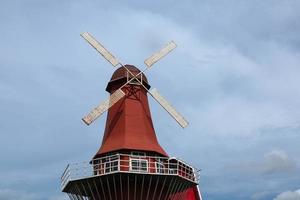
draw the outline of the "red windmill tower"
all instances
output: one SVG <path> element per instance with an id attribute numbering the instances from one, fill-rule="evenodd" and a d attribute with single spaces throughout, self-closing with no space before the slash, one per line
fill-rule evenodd
<path id="1" fill-rule="evenodd" d="M 88 115 L 83 118 L 84 122 L 89 125 L 102 114 L 106 111 L 108 111 L 105 129 L 101 147 L 91 161 L 82 163 L 69 164 L 65 170 L 61 179 L 62 191 L 68 194 L 70 200 L 202 200 L 198 187 L 199 171 L 195 168 L 181 160 L 173 157 L 169 157 L 162 147 L 158 143 L 153 125 L 148 102 L 147 94 L 150 94 L 183 128 L 188 125 L 187 121 L 160 95 L 156 89 L 149 90 L 150 86 L 146 77 L 143 72 L 150 68 L 155 63 L 175 48 L 176 44 L 173 42 L 168 43 L 165 47 L 145 60 L 146 68 L 142 71 L 131 65 L 123 65 L 108 51 L 88 33 L 82 33 L 82 37 L 92 46 L 108 61 L 114 66 L 120 66 L 114 73 L 105 90 L 111 94 L 109 98 L 91 111 Z"/>

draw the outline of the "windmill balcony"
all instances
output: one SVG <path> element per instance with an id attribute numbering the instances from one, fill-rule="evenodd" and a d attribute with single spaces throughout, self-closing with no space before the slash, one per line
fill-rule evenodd
<path id="1" fill-rule="evenodd" d="M 200 177 L 199 170 L 195 168 L 176 158 L 171 157 L 171 158 L 152 156 L 138 156 L 130 154 L 116 154 L 104 157 L 103 157 L 86 162 L 75 163 L 73 164 L 68 164 L 65 170 L 62 175 L 61 180 L 61 188 L 64 192 L 69 183 L 73 181 L 98 177 L 119 173 L 133 174 L 154 175 L 159 175 L 176 176 L 182 178 L 191 183 L 197 185 Z"/>

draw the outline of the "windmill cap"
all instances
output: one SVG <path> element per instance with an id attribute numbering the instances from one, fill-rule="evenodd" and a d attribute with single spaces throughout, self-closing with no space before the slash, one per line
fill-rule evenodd
<path id="1" fill-rule="evenodd" d="M 113 88 L 116 89 L 112 86 L 116 86 L 121 85 L 127 82 L 127 78 L 130 79 L 133 77 L 127 70 L 127 69 L 134 75 L 136 75 L 140 73 L 141 71 L 136 67 L 135 66 L 126 64 L 127 65 L 118 68 L 113 74 L 106 88 L 106 91 L 110 93 Z M 142 74 L 137 77 L 138 80 L 142 81 L 143 85 L 148 89 L 150 89 L 151 86 L 147 83 L 149 82 L 143 72 Z"/>

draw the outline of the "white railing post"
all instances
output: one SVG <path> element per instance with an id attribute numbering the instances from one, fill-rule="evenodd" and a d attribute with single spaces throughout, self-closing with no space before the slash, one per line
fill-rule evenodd
<path id="1" fill-rule="evenodd" d="M 118 154 L 117 161 L 118 167 L 117 165 L 118 169 L 117 167 L 117 172 L 120 172 L 121 167 L 120 166 L 121 161 L 120 160 L 120 154 Z"/>

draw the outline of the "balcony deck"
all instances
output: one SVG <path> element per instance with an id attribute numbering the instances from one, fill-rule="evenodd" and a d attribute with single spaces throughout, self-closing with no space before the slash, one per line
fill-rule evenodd
<path id="1" fill-rule="evenodd" d="M 175 158 L 171 158 L 152 156 L 140 156 L 129 154 L 114 154 L 114 155 L 103 157 L 86 162 L 76 163 L 67 165 L 67 166 L 61 177 L 61 188 L 63 192 L 68 183 L 70 182 L 78 180 L 96 177 L 110 175 L 108 174 L 121 173 L 133 174 L 173 176 L 182 178 L 191 183 L 196 185 L 198 183 L 200 175 L 198 170 L 190 165 L 187 164 L 181 160 Z"/>

